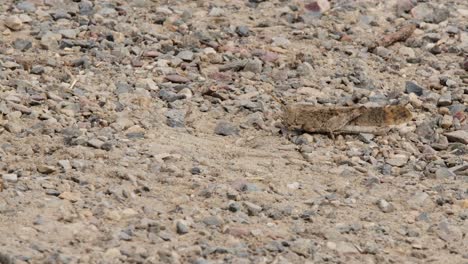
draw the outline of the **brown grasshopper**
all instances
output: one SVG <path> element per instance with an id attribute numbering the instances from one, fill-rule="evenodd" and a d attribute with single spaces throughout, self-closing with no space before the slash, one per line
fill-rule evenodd
<path id="1" fill-rule="evenodd" d="M 357 106 L 347 107 L 335 106 L 331 107 L 323 106 L 317 106 L 309 104 L 297 103 L 285 107 L 285 112 L 283 115 L 283 119 L 287 127 L 312 133 L 367 133 L 380 134 L 385 133 L 387 127 L 404 123 L 411 120 L 412 116 L 410 111 L 401 105 L 394 105 L 379 107 L 373 107 Z"/>
<path id="2" fill-rule="evenodd" d="M 320 106 L 304 103 L 286 104 L 274 96 L 272 96 L 275 100 L 281 104 L 283 110 L 282 119 L 284 124 L 288 129 L 305 131 L 311 133 L 325 133 L 333 135 L 337 133 L 342 134 L 370 133 L 375 134 L 384 134 L 389 126 L 402 124 L 411 120 L 412 116 L 411 112 L 405 107 L 401 105 L 391 105 L 379 107 L 353 106 L 349 107 L 341 106 Z"/>

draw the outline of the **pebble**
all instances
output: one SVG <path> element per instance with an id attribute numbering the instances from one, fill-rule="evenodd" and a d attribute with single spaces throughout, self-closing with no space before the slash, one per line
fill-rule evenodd
<path id="1" fill-rule="evenodd" d="M 11 173 L 5 173 L 7 174 L 2 174 L 2 177 L 3 181 L 8 182 L 10 182 L 14 183 L 18 181 L 18 177 L 17 174 Z"/>
<path id="2" fill-rule="evenodd" d="M 468 144 L 468 131 L 466 130 L 456 130 L 458 131 L 447 132 L 449 133 L 444 133 L 444 134 L 450 142 L 459 142 L 464 144 Z"/>
<path id="3" fill-rule="evenodd" d="M 216 135 L 228 136 L 239 135 L 240 131 L 238 127 L 232 123 L 225 121 L 220 121 L 216 126 L 214 131 Z"/>
<path id="4" fill-rule="evenodd" d="M 381 211 L 385 213 L 389 213 L 395 211 L 395 207 L 390 203 L 383 199 L 380 199 L 377 203 L 378 206 Z"/>
<path id="5" fill-rule="evenodd" d="M 5 26 L 12 30 L 17 31 L 21 30 L 24 27 L 23 22 L 19 17 L 15 15 L 10 15 L 12 16 L 8 16 L 4 21 Z"/>
<path id="6" fill-rule="evenodd" d="M 194 58 L 194 53 L 191 51 L 186 50 L 182 51 L 177 54 L 177 58 L 179 58 L 185 61 L 192 61 Z"/>
<path id="7" fill-rule="evenodd" d="M 165 79 L 174 83 L 186 83 L 190 82 L 190 79 L 186 78 L 186 77 L 178 75 L 169 75 L 165 76 Z"/>
<path id="8" fill-rule="evenodd" d="M 59 44 L 58 41 L 61 40 L 62 36 L 63 35 L 55 33 L 49 32 L 48 32 L 42 36 L 40 41 L 41 47 L 47 50 L 55 50 L 59 48 Z"/>
<path id="9" fill-rule="evenodd" d="M 189 228 L 187 226 L 183 221 L 180 220 L 176 222 L 176 225 L 177 233 L 182 235 L 183 234 L 187 234 L 189 232 Z"/>
<path id="10" fill-rule="evenodd" d="M 247 26 L 237 26 L 235 32 L 236 32 L 238 36 L 243 37 L 248 37 L 250 34 L 251 33 L 249 27 Z"/>
<path id="11" fill-rule="evenodd" d="M 59 166 L 66 172 L 71 170 L 72 168 L 71 164 L 69 160 L 59 160 L 58 163 Z"/>
<path id="12" fill-rule="evenodd" d="M 444 115 L 440 122 L 440 126 L 445 129 L 447 129 L 451 127 L 453 122 L 453 117 L 450 115 Z"/>
<path id="13" fill-rule="evenodd" d="M 87 144 L 90 146 L 97 149 L 100 149 L 104 146 L 105 142 L 101 140 L 96 138 L 93 138 L 89 140 L 88 139 Z"/>
<path id="14" fill-rule="evenodd" d="M 430 3 L 420 3 L 412 9 L 411 12 L 414 18 L 421 20 L 428 23 L 434 23 L 436 24 L 440 23 L 448 18 L 450 14 L 448 10 L 449 9 L 433 7 Z"/>
<path id="15" fill-rule="evenodd" d="M 291 242 L 289 246 L 290 250 L 295 253 L 306 258 L 310 257 L 314 254 L 316 250 L 312 241 L 313 240 L 300 238 L 295 241 Z"/>
<path id="16" fill-rule="evenodd" d="M 262 211 L 262 207 L 250 202 L 246 201 L 245 200 L 244 205 L 246 208 L 249 215 L 253 216 L 257 215 Z"/>
<path id="17" fill-rule="evenodd" d="M 34 3 L 27 1 L 21 1 L 23 2 L 19 2 L 16 6 L 17 9 L 23 11 L 30 13 L 32 13 L 36 11 L 36 5 L 35 7 Z"/>
<path id="18" fill-rule="evenodd" d="M 31 48 L 32 48 L 32 42 L 29 40 L 25 39 L 21 39 L 17 38 L 13 43 L 14 47 L 19 50 L 21 51 L 25 51 Z"/>
<path id="19" fill-rule="evenodd" d="M 273 37 L 272 40 L 272 45 L 275 46 L 283 48 L 288 48 L 290 44 L 290 41 L 285 37 L 279 36 L 277 37 Z"/>
<path id="20" fill-rule="evenodd" d="M 80 33 L 76 30 L 72 29 L 61 29 L 63 30 L 59 30 L 58 33 L 62 35 L 65 38 L 71 39 L 75 39 L 76 38 L 78 33 Z"/>
<path id="21" fill-rule="evenodd" d="M 166 124 L 171 127 L 177 128 L 178 127 L 185 127 L 185 115 L 186 115 L 185 111 L 180 110 L 176 109 L 171 109 L 167 111 L 165 115 L 167 117 L 167 121 Z"/>
<path id="22" fill-rule="evenodd" d="M 435 174 L 437 178 L 451 178 L 456 176 L 457 175 L 449 170 L 450 169 L 444 168 L 440 168 L 436 170 Z"/>
<path id="23" fill-rule="evenodd" d="M 396 154 L 394 155 L 388 159 L 386 159 L 386 163 L 387 163 L 393 166 L 401 167 L 407 164 L 409 157 L 403 154 Z"/>
<path id="24" fill-rule="evenodd" d="M 409 198 L 407 202 L 410 206 L 411 208 L 416 209 L 420 208 L 421 207 L 425 204 L 429 197 L 429 195 L 425 192 L 417 192 Z"/>
<path id="25" fill-rule="evenodd" d="M 37 166 L 37 171 L 44 174 L 50 174 L 55 172 L 56 170 L 57 169 L 53 166 L 42 164 Z"/>
<path id="26" fill-rule="evenodd" d="M 216 7 L 213 7 L 210 11 L 208 15 L 214 17 L 219 17 L 224 15 L 225 13 L 224 9 Z"/>
<path id="27" fill-rule="evenodd" d="M 208 216 L 210 217 L 206 217 L 202 220 L 204 224 L 208 226 L 212 226 L 217 227 L 222 225 L 223 224 L 223 220 L 220 218 L 216 216 Z"/>
<path id="28" fill-rule="evenodd" d="M 423 95 L 424 88 L 420 86 L 414 82 L 410 81 L 407 81 L 405 85 L 405 92 L 409 94 L 412 93 L 417 94 L 415 95 L 419 96 Z"/>
<path id="29" fill-rule="evenodd" d="M 437 105 L 440 106 L 447 106 L 451 105 L 452 101 L 452 97 L 450 93 L 444 93 L 439 99 Z"/>

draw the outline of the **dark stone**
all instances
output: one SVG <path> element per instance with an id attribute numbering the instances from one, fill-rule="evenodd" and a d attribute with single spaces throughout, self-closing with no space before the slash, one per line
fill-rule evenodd
<path id="1" fill-rule="evenodd" d="M 32 66 L 32 67 L 30 72 L 33 74 L 40 74 L 44 73 L 45 70 L 43 69 L 45 68 L 40 65 L 36 65 Z"/>
<path id="2" fill-rule="evenodd" d="M 242 37 L 246 37 L 250 35 L 250 31 L 249 27 L 245 26 L 239 26 L 237 27 L 235 32 L 236 32 L 238 36 Z"/>
<path id="3" fill-rule="evenodd" d="M 166 112 L 167 122 L 166 122 L 168 126 L 173 127 L 184 127 L 185 125 L 185 112 L 180 110 L 175 109 L 171 109 Z"/>
<path id="4" fill-rule="evenodd" d="M 56 11 L 55 13 L 51 14 L 51 15 L 54 20 L 65 19 L 71 19 L 71 15 L 66 12 L 67 11 L 61 10 Z"/>
<path id="5" fill-rule="evenodd" d="M 215 128 L 214 132 L 216 134 L 224 136 L 239 135 L 240 131 L 240 129 L 235 125 L 226 121 L 220 121 Z"/>
<path id="6" fill-rule="evenodd" d="M 202 174 L 201 173 L 201 169 L 198 167 L 193 167 L 191 170 L 191 174 L 196 175 Z"/>
<path id="7" fill-rule="evenodd" d="M 170 91 L 163 89 L 161 89 L 159 93 L 159 97 L 164 101 L 169 102 L 173 102 L 178 100 L 185 99 L 185 95 L 175 93 L 175 92 Z"/>
<path id="8" fill-rule="evenodd" d="M 423 95 L 424 88 L 420 86 L 414 82 L 410 81 L 407 81 L 405 85 L 405 93 L 409 94 L 412 93 L 417 94 L 415 95 L 419 96 Z"/>
<path id="9" fill-rule="evenodd" d="M 32 46 L 32 42 L 29 40 L 23 39 L 19 39 L 18 37 L 13 43 L 14 48 L 21 51 L 25 51 L 31 48 Z"/>

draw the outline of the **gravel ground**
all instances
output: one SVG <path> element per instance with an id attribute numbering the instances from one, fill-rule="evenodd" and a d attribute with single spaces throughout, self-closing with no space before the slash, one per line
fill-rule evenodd
<path id="1" fill-rule="evenodd" d="M 401 0 L 386 1 L 354 0 L 316 1 L 252 0 L 209 1 L 105 0 L 3 0 L 0 4 L 0 188 L 0 263 L 237 263 L 467 263 L 468 256 L 468 3 L 464 0 Z M 272 94 L 289 104 L 299 102 L 330 106 L 366 106 L 403 105 L 414 115 L 411 121 L 392 127 L 388 134 L 326 135 L 287 131 L 282 126 L 282 109 Z"/>

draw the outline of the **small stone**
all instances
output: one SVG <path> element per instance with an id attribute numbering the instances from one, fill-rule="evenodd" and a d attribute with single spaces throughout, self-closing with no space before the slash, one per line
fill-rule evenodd
<path id="1" fill-rule="evenodd" d="M 11 182 L 14 183 L 18 181 L 18 177 L 17 174 L 12 173 L 8 173 L 6 174 L 2 174 L 2 177 L 3 181 L 7 182 Z"/>
<path id="2" fill-rule="evenodd" d="M 457 82 L 456 81 L 452 79 L 447 79 L 449 80 L 446 80 L 445 84 L 447 87 L 454 88 L 457 86 Z"/>
<path id="3" fill-rule="evenodd" d="M 375 48 L 374 53 L 379 56 L 385 59 L 388 59 L 392 57 L 393 56 L 393 52 L 391 50 L 381 46 L 377 46 L 379 47 Z"/>
<path id="4" fill-rule="evenodd" d="M 300 188 L 301 186 L 299 182 L 295 182 L 287 184 L 287 186 L 289 189 L 296 190 Z"/>
<path id="5" fill-rule="evenodd" d="M 381 211 L 385 213 L 393 212 L 395 210 L 394 206 L 390 203 L 383 199 L 380 199 L 377 203 L 378 206 Z"/>
<path id="6" fill-rule="evenodd" d="M 32 42 L 29 40 L 17 38 L 13 43 L 14 48 L 21 51 L 25 51 L 31 48 L 32 46 Z"/>
<path id="7" fill-rule="evenodd" d="M 4 21 L 6 27 L 10 28 L 12 30 L 17 31 L 22 29 L 23 27 L 23 23 L 21 19 L 17 16 L 15 15 L 11 15 L 13 16 L 8 16 Z"/>
<path id="8" fill-rule="evenodd" d="M 161 89 L 159 92 L 159 97 L 164 101 L 169 102 L 173 102 L 178 100 L 185 99 L 186 97 L 186 95 L 174 93 L 174 92 L 166 90 L 167 89 Z"/>
<path id="9" fill-rule="evenodd" d="M 179 220 L 180 221 L 177 221 L 176 225 L 177 233 L 183 235 L 181 234 L 185 234 L 189 232 L 189 230 L 187 226 L 183 221 Z"/>
<path id="10" fill-rule="evenodd" d="M 308 3 L 304 6 L 307 11 L 309 12 L 318 13 L 323 13 L 330 9 L 331 7 L 331 6 L 328 0 L 319 0 L 315 1 L 312 1 Z"/>
<path id="11" fill-rule="evenodd" d="M 299 76 L 303 76 L 305 77 L 309 76 L 313 73 L 314 69 L 312 65 L 311 65 L 307 62 L 303 62 L 298 66 L 296 70 Z"/>
<path id="12" fill-rule="evenodd" d="M 253 216 L 257 215 L 262 211 L 262 207 L 250 202 L 246 201 L 243 203 L 247 210 L 249 215 Z"/>
<path id="13" fill-rule="evenodd" d="M 423 95 L 424 88 L 420 86 L 414 82 L 410 81 L 407 81 L 405 85 L 405 93 L 409 94 L 412 93 L 413 93 L 419 96 Z"/>
<path id="14" fill-rule="evenodd" d="M 80 200 L 80 193 L 77 193 L 65 191 L 66 192 L 62 192 L 58 197 L 61 199 L 67 200 L 71 202 L 76 202 Z"/>
<path id="15" fill-rule="evenodd" d="M 192 61 L 194 58 L 194 54 L 193 52 L 188 50 L 184 50 L 184 51 L 179 52 L 176 57 L 181 59 L 185 61 Z"/>
<path id="16" fill-rule="evenodd" d="M 89 140 L 88 139 L 87 144 L 90 146 L 97 149 L 101 149 L 104 145 L 106 143 L 100 140 L 101 139 L 94 138 Z"/>
<path id="17" fill-rule="evenodd" d="M 66 172 L 71 170 L 72 168 L 71 164 L 69 160 L 59 160 L 58 163 L 61 168 Z"/>
<path id="18" fill-rule="evenodd" d="M 171 127 L 185 127 L 185 115 L 186 115 L 185 111 L 180 110 L 176 109 L 169 109 L 165 114 L 165 115 L 167 119 L 166 124 Z"/>
<path id="19" fill-rule="evenodd" d="M 239 203 L 231 201 L 228 206 L 229 211 L 234 212 L 236 212 L 240 210 L 240 208 L 241 208 Z"/>
<path id="20" fill-rule="evenodd" d="M 248 26 L 237 26 L 235 32 L 236 32 L 238 36 L 243 37 L 248 37 L 250 33 L 250 30 Z"/>
<path id="21" fill-rule="evenodd" d="M 412 59 L 415 58 L 415 53 L 413 49 L 409 47 L 404 46 L 402 47 L 398 50 L 398 53 L 407 58 L 408 58 Z"/>
<path id="22" fill-rule="evenodd" d="M 36 74 L 38 75 L 44 73 L 45 71 L 44 67 L 43 67 L 40 65 L 36 65 L 32 66 L 30 73 L 31 72 L 32 74 Z"/>
<path id="23" fill-rule="evenodd" d="M 214 17 L 218 17 L 223 16 L 225 12 L 224 9 L 216 7 L 213 7 L 210 11 L 208 15 Z"/>
<path id="24" fill-rule="evenodd" d="M 273 37 L 272 40 L 272 45 L 275 46 L 281 47 L 286 49 L 287 48 L 289 47 L 290 43 L 290 42 L 287 38 L 280 36 L 278 37 Z"/>
<path id="25" fill-rule="evenodd" d="M 171 82 L 176 83 L 187 83 L 191 80 L 183 76 L 174 74 L 175 75 L 169 75 L 165 76 L 165 79 Z"/>
<path id="26" fill-rule="evenodd" d="M 124 231 L 121 231 L 119 234 L 119 239 L 122 240 L 127 241 L 131 241 L 132 239 L 132 235 Z"/>
<path id="27" fill-rule="evenodd" d="M 427 193 L 423 192 L 418 192 L 411 196 L 410 198 L 407 202 L 410 207 L 414 209 L 417 209 L 423 206 L 428 198 L 429 198 L 429 195 Z"/>
<path id="28" fill-rule="evenodd" d="M 116 88 L 115 93 L 119 95 L 121 94 L 128 93 L 130 92 L 131 88 L 130 84 L 129 84 L 126 82 L 118 82 L 115 84 Z"/>
<path id="29" fill-rule="evenodd" d="M 111 249 L 107 249 L 103 256 L 105 259 L 109 260 L 113 260 L 119 258 L 121 255 L 121 253 L 119 249 L 117 248 L 109 248 Z"/>
<path id="30" fill-rule="evenodd" d="M 212 226 L 217 227 L 222 225 L 223 224 L 223 220 L 220 218 L 216 216 L 208 216 L 210 217 L 206 217 L 202 220 L 204 224 L 208 226 Z"/>
<path id="31" fill-rule="evenodd" d="M 390 158 L 386 160 L 386 164 L 387 163 L 393 166 L 400 167 L 404 166 L 408 161 L 408 157 L 406 155 L 402 154 L 395 154 Z"/>
<path id="32" fill-rule="evenodd" d="M 401 15 L 410 11 L 414 6 L 413 2 L 410 0 L 401 0 L 396 2 L 396 10 L 397 14 Z"/>
<path id="33" fill-rule="evenodd" d="M 201 174 L 201 169 L 198 167 L 193 167 L 190 171 L 192 175 L 197 175 Z"/>
<path id="34" fill-rule="evenodd" d="M 214 131 L 215 133 L 216 134 L 224 136 L 239 135 L 240 131 L 238 127 L 235 125 L 229 122 L 225 121 L 220 121 L 216 126 Z"/>
<path id="35" fill-rule="evenodd" d="M 315 252 L 315 248 L 314 244 L 312 240 L 300 238 L 290 243 L 290 250 L 295 253 L 306 258 L 308 258 L 314 254 Z"/>
<path id="36" fill-rule="evenodd" d="M 450 115 L 444 115 L 440 122 L 440 126 L 445 129 L 447 129 L 451 127 L 453 122 L 453 117 Z"/>
<path id="37" fill-rule="evenodd" d="M 77 30 L 73 29 L 61 29 L 63 30 L 59 30 L 58 33 L 62 35 L 65 38 L 71 39 L 75 39 L 77 35 L 79 32 Z"/>
<path id="38" fill-rule="evenodd" d="M 44 165 L 46 164 L 42 164 L 37 166 L 37 171 L 44 174 L 48 174 L 52 173 L 56 171 L 56 168 L 54 166 Z"/>
<path id="39" fill-rule="evenodd" d="M 47 50 L 53 50 L 58 49 L 59 45 L 58 41 L 62 38 L 62 35 L 60 34 L 49 32 L 48 32 L 42 36 L 40 41 L 41 47 Z"/>
<path id="40" fill-rule="evenodd" d="M 185 96 L 183 97 L 186 99 L 188 99 L 192 98 L 193 94 L 191 90 L 188 88 L 184 88 L 177 93 L 179 95 Z"/>
<path id="41" fill-rule="evenodd" d="M 412 14 L 414 18 L 421 20 L 428 23 L 433 23 L 437 24 L 445 20 L 449 17 L 450 13 L 448 9 L 444 8 L 433 7 L 430 3 L 420 3 L 415 7 L 411 10 L 411 14 Z"/>
<path id="42" fill-rule="evenodd" d="M 437 105 L 440 106 L 447 106 L 451 105 L 452 101 L 452 97 L 450 93 L 444 93 L 439 99 Z"/>
<path id="43" fill-rule="evenodd" d="M 440 168 L 436 170 L 435 174 L 438 179 L 452 178 L 456 176 L 456 174 L 448 169 L 449 168 Z"/>
<path id="44" fill-rule="evenodd" d="M 450 142 L 459 142 L 464 144 L 468 144 L 468 131 L 464 130 L 458 130 L 456 131 L 445 133 L 444 134 Z"/>
<path id="45" fill-rule="evenodd" d="M 30 13 L 32 13 L 36 11 L 36 5 L 35 7 L 34 3 L 28 1 L 25 1 L 18 3 L 16 6 L 17 9 Z"/>

